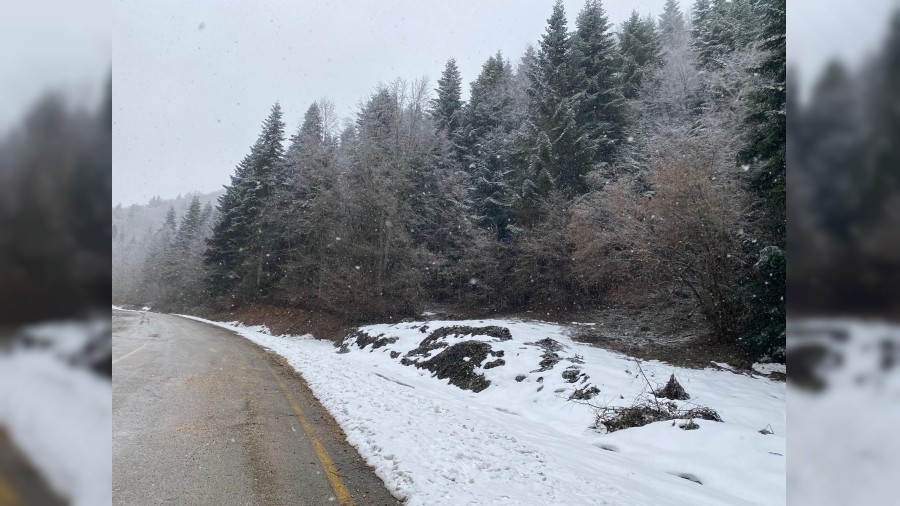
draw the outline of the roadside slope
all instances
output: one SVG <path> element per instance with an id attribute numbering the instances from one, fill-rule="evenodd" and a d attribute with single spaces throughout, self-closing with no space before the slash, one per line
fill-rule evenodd
<path id="1" fill-rule="evenodd" d="M 607 434 L 592 426 L 596 418 L 592 407 L 567 400 L 577 390 L 592 384 L 600 391 L 589 401 L 598 405 L 629 405 L 647 392 L 632 358 L 573 342 L 562 327 L 546 323 L 509 320 L 415 322 L 363 327 L 338 350 L 330 343 L 306 337 L 269 335 L 266 328 L 217 323 L 287 358 L 289 363 L 303 374 L 315 394 L 340 423 L 348 437 L 393 492 L 414 504 L 691 504 L 772 504 L 785 502 L 785 383 L 723 370 L 682 369 L 658 362 L 645 362 L 640 365 L 652 383 L 662 384 L 673 372 L 693 397 L 683 405 L 703 404 L 717 410 L 725 422 L 695 420 L 699 430 L 681 430 L 682 423 L 661 422 Z M 423 361 L 466 341 L 490 343 L 492 355 L 459 357 L 461 361 L 478 360 L 472 371 L 491 383 L 477 394 L 433 376 L 431 370 L 401 363 L 427 347 L 425 341 L 437 333 L 448 346 L 434 349 Z M 560 345 L 555 364 L 540 372 L 547 349 L 534 344 L 549 338 Z M 506 328 L 510 337 L 489 329 L 471 333 L 435 332 L 457 326 Z M 504 364 L 483 367 L 502 358 Z M 768 426 L 774 434 L 759 433 Z M 579 372 L 562 374 L 576 366 Z"/>

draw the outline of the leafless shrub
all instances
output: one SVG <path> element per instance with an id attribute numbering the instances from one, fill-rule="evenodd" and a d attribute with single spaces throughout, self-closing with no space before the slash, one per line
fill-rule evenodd
<path id="1" fill-rule="evenodd" d="M 742 264 L 741 230 L 742 212 L 733 183 L 716 175 L 714 161 L 699 152 L 658 161 L 649 180 L 651 191 L 640 195 L 624 182 L 616 182 L 576 205 L 569 228 L 569 237 L 574 246 L 574 271 L 578 281 L 589 291 L 602 292 L 615 288 L 649 292 L 661 297 L 681 288 L 688 290 L 716 335 L 723 340 L 733 337 L 737 327 L 739 312 L 735 302 L 735 291 Z"/>

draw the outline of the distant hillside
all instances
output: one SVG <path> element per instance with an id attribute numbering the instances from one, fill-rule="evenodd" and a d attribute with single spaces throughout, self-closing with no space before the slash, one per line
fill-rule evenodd
<path id="1" fill-rule="evenodd" d="M 112 211 L 112 301 L 121 303 L 128 302 L 134 303 L 132 295 L 138 293 L 138 285 L 141 281 L 140 274 L 150 250 L 150 243 L 156 232 L 162 227 L 169 209 L 174 209 L 177 221 L 183 216 L 192 198 L 196 195 L 202 205 L 209 203 L 215 208 L 218 197 L 224 192 L 219 191 L 205 194 L 191 193 L 171 199 L 152 198 L 147 204 L 126 206 L 117 205 Z"/>

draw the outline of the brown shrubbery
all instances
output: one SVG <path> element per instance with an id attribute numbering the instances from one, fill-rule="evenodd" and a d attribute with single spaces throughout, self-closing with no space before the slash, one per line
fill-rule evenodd
<path id="1" fill-rule="evenodd" d="M 650 191 L 638 195 L 626 182 L 614 183 L 576 204 L 568 231 L 574 247 L 574 275 L 587 293 L 602 294 L 614 289 L 632 293 L 640 292 L 657 297 L 666 297 L 679 290 L 688 290 L 717 337 L 726 338 L 736 331 L 739 313 L 735 291 L 742 264 L 741 231 L 741 213 L 728 180 L 717 178 L 702 157 L 685 156 L 672 160 L 659 161 L 649 180 Z"/>

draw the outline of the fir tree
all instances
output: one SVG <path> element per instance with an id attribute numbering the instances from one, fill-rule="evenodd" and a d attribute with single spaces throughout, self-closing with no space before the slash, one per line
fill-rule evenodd
<path id="1" fill-rule="evenodd" d="M 576 107 L 573 84 L 572 40 L 568 32 L 563 4 L 559 0 L 555 5 L 544 34 L 541 39 L 530 75 L 531 86 L 529 90 L 530 106 L 530 117 L 535 129 L 532 158 L 540 156 L 540 132 L 551 142 L 546 168 L 562 188 L 573 193 L 579 192 L 583 187 L 582 175 L 586 172 L 591 156 L 578 141 L 578 126 L 576 122 Z M 539 164 L 533 159 L 530 164 L 533 169 Z M 532 172 L 528 177 L 535 178 L 539 175 Z"/>
<path id="2" fill-rule="evenodd" d="M 622 71 L 623 93 L 625 97 L 631 99 L 637 96 L 643 84 L 655 71 L 662 63 L 662 52 L 660 39 L 653 20 L 649 18 L 641 19 L 636 11 L 633 11 L 631 17 L 623 24 L 619 39 L 619 47 L 622 58 Z"/>
<path id="3" fill-rule="evenodd" d="M 749 141 L 739 154 L 739 162 L 750 165 L 754 172 L 751 184 L 751 190 L 766 201 L 766 234 L 770 242 L 784 249 L 786 233 L 785 181 L 786 171 L 786 20 L 785 0 L 764 0 L 761 5 L 761 12 L 765 17 L 759 47 L 766 55 L 765 59 L 752 71 L 760 76 L 762 83 L 757 89 L 752 91 L 749 98 L 750 110 L 745 122 L 750 127 Z"/>
<path id="4" fill-rule="evenodd" d="M 747 326 L 749 331 L 740 342 L 754 354 L 769 353 L 774 349 L 785 345 L 785 320 L 786 264 L 784 250 L 786 246 L 786 54 L 786 0 L 762 0 L 760 10 L 764 17 L 764 28 L 760 34 L 759 49 L 765 52 L 765 59 L 753 71 L 763 80 L 760 86 L 750 94 L 750 108 L 745 123 L 750 127 L 749 141 L 739 154 L 739 160 L 755 170 L 750 182 L 750 190 L 764 200 L 765 206 L 762 235 L 765 246 L 758 253 L 758 259 L 751 274 L 745 282 L 748 305 Z"/>
<path id="5" fill-rule="evenodd" d="M 659 17 L 658 27 L 661 38 L 668 40 L 686 30 L 686 22 L 677 0 L 667 0 L 663 12 Z"/>
<path id="6" fill-rule="evenodd" d="M 282 175 L 271 198 L 268 229 L 273 231 L 269 240 L 270 250 L 278 263 L 278 275 L 283 274 L 287 286 L 282 288 L 307 294 L 316 288 L 326 249 L 329 242 L 328 237 L 332 233 L 334 216 L 336 212 L 333 193 L 337 185 L 337 173 L 335 165 L 335 141 L 326 124 L 323 108 L 330 107 L 329 103 L 314 103 L 308 108 L 298 132 L 293 136 L 280 168 Z"/>
<path id="7" fill-rule="evenodd" d="M 219 199 L 219 220 L 208 243 L 205 261 L 209 269 L 207 281 L 212 294 L 223 294 L 241 284 L 249 292 L 258 292 L 266 273 L 267 262 L 262 245 L 263 231 L 259 224 L 266 220 L 261 214 L 266 199 L 272 192 L 275 170 L 283 155 L 284 127 L 280 105 L 276 103 L 265 121 L 260 135 L 250 152 L 238 165 L 225 194 Z"/>
<path id="8" fill-rule="evenodd" d="M 450 137 L 456 132 L 460 124 L 460 112 L 463 106 L 463 102 L 461 98 L 461 76 L 455 60 L 451 58 L 447 62 L 438 83 L 438 87 L 435 91 L 437 95 L 431 102 L 432 109 L 431 114 L 434 119 L 439 130 L 447 132 Z"/>
<path id="9" fill-rule="evenodd" d="M 510 210 L 515 197 L 513 182 L 516 175 L 510 164 L 510 141 L 514 126 L 512 121 L 511 72 L 510 66 L 499 52 L 484 63 L 480 74 L 471 86 L 470 98 L 466 112 L 466 141 L 467 149 L 465 160 L 470 183 L 468 198 L 477 223 L 492 230 L 498 239 L 505 239 L 510 218 Z"/>
<path id="10" fill-rule="evenodd" d="M 193 196 L 187 210 L 183 216 L 175 236 L 174 247 L 177 254 L 188 254 L 192 243 L 199 235 L 202 222 L 202 212 L 198 196 Z"/>
<path id="11" fill-rule="evenodd" d="M 861 176 L 862 182 L 860 194 L 872 196 L 864 203 L 860 213 L 860 221 L 872 225 L 882 221 L 885 211 L 889 206 L 888 202 L 900 192 L 900 177 L 897 172 L 900 167 L 900 149 L 896 142 L 885 142 L 886 136 L 892 135 L 897 136 L 900 131 L 900 9 L 891 16 L 886 42 L 877 62 L 876 70 L 870 71 L 873 75 L 868 79 L 874 91 L 868 95 L 868 108 L 872 116 L 872 129 L 865 143 L 865 152 L 863 165 L 866 169 Z"/>
<path id="12" fill-rule="evenodd" d="M 751 0 L 711 0 L 696 0 L 694 7 L 692 28 L 693 42 L 698 54 L 700 66 L 707 69 L 717 69 L 725 66 L 727 57 L 737 51 L 743 50 L 755 39 L 757 16 Z"/>
<path id="13" fill-rule="evenodd" d="M 174 207 L 170 206 L 167 212 L 166 217 L 164 222 L 165 226 L 169 227 L 173 232 L 176 228 L 176 218 L 177 220 L 176 213 Z"/>
<path id="14" fill-rule="evenodd" d="M 591 165 L 579 167 L 578 173 L 570 175 L 571 185 L 578 190 L 586 188 L 582 176 L 590 169 L 612 166 L 625 124 L 624 105 L 621 83 L 620 62 L 615 43 L 605 11 L 599 1 L 589 0 L 577 18 L 573 46 L 574 82 L 577 95 L 576 108 L 576 118 L 579 142 L 585 152 L 590 155 L 588 160 Z"/>

